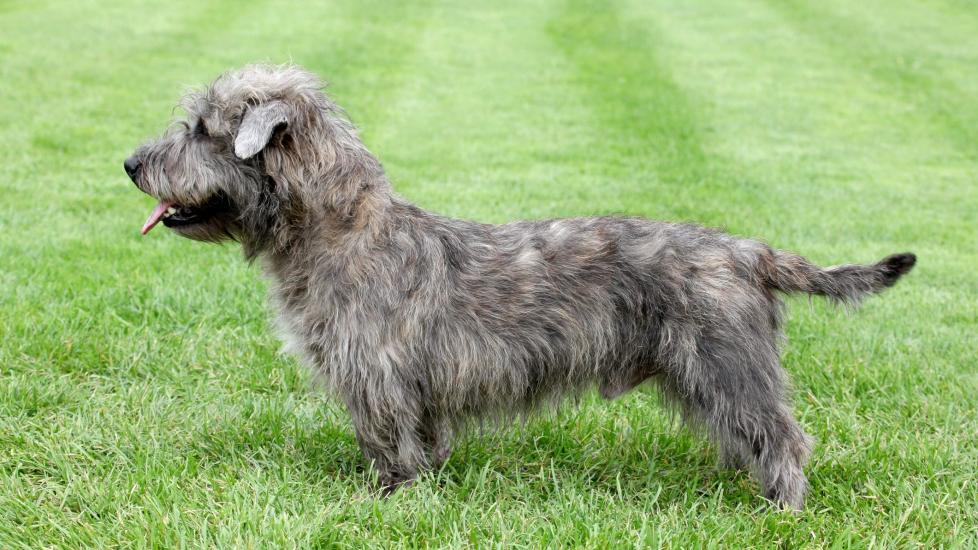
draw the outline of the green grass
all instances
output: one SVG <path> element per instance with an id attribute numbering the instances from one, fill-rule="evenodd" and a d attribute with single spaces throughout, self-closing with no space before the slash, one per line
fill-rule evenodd
<path id="1" fill-rule="evenodd" d="M 483 9 L 464 1 L 307 3 L 155 0 L 144 3 L 3 0 L 0 11 L 0 548 L 421 546 L 926 547 L 978 546 L 978 102 L 978 9 L 969 2 L 686 0 L 545 3 L 503 0 Z M 266 284 L 234 247 L 203 246 L 160 231 L 142 239 L 137 232 L 153 202 L 128 184 L 120 163 L 140 141 L 162 131 L 182 90 L 248 61 L 300 62 L 326 77 L 401 193 L 429 210 L 483 221 L 614 213 L 701 222 L 805 254 L 818 262 L 872 261 L 890 252 L 914 250 L 920 266 L 894 289 L 852 313 L 792 298 L 785 357 L 800 421 L 820 441 L 809 468 L 812 490 L 805 513 L 779 513 L 764 505 L 747 475 L 718 470 L 710 445 L 677 427 L 647 391 L 608 404 L 590 396 L 560 412 L 502 432 L 466 436 L 444 470 L 385 501 L 373 496 L 345 412 L 278 350 L 264 303 Z"/>

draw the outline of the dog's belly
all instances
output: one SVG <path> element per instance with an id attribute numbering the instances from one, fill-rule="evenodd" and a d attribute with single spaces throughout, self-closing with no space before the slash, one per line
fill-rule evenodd
<path id="1" fill-rule="evenodd" d="M 642 333 L 627 333 L 617 321 L 609 317 L 602 322 L 575 330 L 567 330 L 558 335 L 552 332 L 549 340 L 531 337 L 540 332 L 526 331 L 468 331 L 457 327 L 437 334 L 428 334 L 429 340 L 418 346 L 452 350 L 452 354 L 436 353 L 429 356 L 430 362 L 424 365 L 425 379 L 432 396 L 447 415 L 481 415 L 511 412 L 522 413 L 565 396 L 575 395 L 598 386 L 602 395 L 611 398 L 626 393 L 655 372 L 651 351 L 654 332 L 641 327 Z M 639 330 L 635 324 L 628 324 L 632 329 Z"/>

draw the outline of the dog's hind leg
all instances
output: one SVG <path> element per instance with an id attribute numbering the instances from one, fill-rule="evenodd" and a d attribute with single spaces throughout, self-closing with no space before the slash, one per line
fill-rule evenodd
<path id="1" fill-rule="evenodd" d="M 670 393 L 681 401 L 684 412 L 706 428 L 712 437 L 722 448 L 721 455 L 735 463 L 746 462 L 761 483 L 764 496 L 780 505 L 799 510 L 803 507 L 808 485 L 803 469 L 810 454 L 811 441 L 794 418 L 785 398 L 784 376 L 778 360 L 775 346 L 769 342 L 747 342 L 727 335 L 723 338 L 700 337 L 695 358 L 669 375 Z"/>
<path id="2" fill-rule="evenodd" d="M 752 402 L 742 402 L 733 404 L 728 412 L 729 418 L 715 419 L 718 438 L 726 449 L 734 449 L 732 453 L 728 451 L 727 457 L 734 456 L 748 464 L 762 486 L 764 496 L 780 505 L 800 510 L 803 506 L 808 487 L 808 482 L 803 470 L 811 451 L 811 440 L 794 418 L 786 403 L 775 399 L 768 400 L 754 393 L 760 400 Z"/>

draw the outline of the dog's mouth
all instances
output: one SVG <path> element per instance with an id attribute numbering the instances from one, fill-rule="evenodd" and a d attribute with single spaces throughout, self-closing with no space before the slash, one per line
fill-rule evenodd
<path id="1" fill-rule="evenodd" d="M 141 234 L 145 235 L 161 221 L 164 226 L 172 228 L 198 224 L 206 221 L 218 213 L 228 211 L 228 202 L 225 197 L 218 195 L 202 204 L 195 206 L 186 206 L 167 201 L 160 201 L 151 213 L 141 230 Z"/>

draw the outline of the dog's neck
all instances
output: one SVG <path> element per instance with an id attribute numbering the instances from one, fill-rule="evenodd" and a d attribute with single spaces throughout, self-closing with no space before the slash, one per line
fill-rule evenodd
<path id="1" fill-rule="evenodd" d="M 252 246 L 244 239 L 245 253 L 247 257 L 264 256 L 268 266 L 282 265 L 303 256 L 306 249 L 322 250 L 321 243 L 327 243 L 327 249 L 334 251 L 336 261 L 359 254 L 368 249 L 382 236 L 389 233 L 391 220 L 390 211 L 397 200 L 380 163 L 352 133 L 342 132 L 343 140 L 331 142 L 327 149 L 332 151 L 331 160 L 318 174 L 308 174 L 308 181 L 290 182 L 288 203 L 274 220 L 268 219 L 272 232 L 266 238 L 256 239 Z"/>

